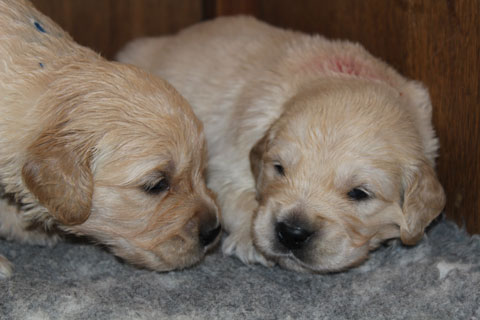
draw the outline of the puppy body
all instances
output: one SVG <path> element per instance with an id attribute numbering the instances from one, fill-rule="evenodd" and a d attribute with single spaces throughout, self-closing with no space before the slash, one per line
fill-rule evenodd
<path id="1" fill-rule="evenodd" d="M 436 178 L 433 169 L 438 143 L 431 124 L 431 105 L 427 91 L 418 83 L 404 78 L 387 65 L 370 55 L 359 45 L 275 28 L 248 17 L 219 18 L 193 27 L 172 37 L 140 39 L 129 44 L 118 56 L 119 60 L 137 65 L 164 77 L 182 92 L 204 124 L 209 145 L 209 169 L 208 184 L 218 195 L 224 226 L 229 233 L 223 244 L 224 252 L 235 255 L 245 262 L 278 263 L 288 268 L 303 271 L 335 271 L 357 264 L 366 258 L 368 252 L 386 239 L 400 237 L 405 243 L 412 244 L 418 241 L 429 222 L 441 212 L 445 201 L 443 190 Z"/>
<path id="2" fill-rule="evenodd" d="M 114 253 L 135 264 L 159 270 L 166 270 L 185 267 L 197 262 L 204 254 L 205 248 L 201 243 L 201 229 L 216 229 L 218 211 L 210 191 L 206 188 L 202 178 L 204 150 L 204 138 L 202 126 L 187 103 L 169 84 L 136 68 L 106 61 L 94 52 L 77 44 L 53 22 L 33 8 L 28 2 L 1 0 L 0 6 L 0 237 L 29 243 L 54 244 L 58 238 L 56 229 L 90 237 L 111 247 Z M 11 272 L 7 259 L 1 258 L 0 274 L 7 277 Z"/>

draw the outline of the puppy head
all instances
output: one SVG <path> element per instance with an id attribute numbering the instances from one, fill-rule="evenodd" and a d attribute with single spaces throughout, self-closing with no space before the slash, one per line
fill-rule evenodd
<path id="1" fill-rule="evenodd" d="M 186 267 L 198 262 L 217 239 L 219 232 L 219 213 L 212 194 L 205 186 L 204 177 L 206 150 L 202 127 L 185 100 L 167 83 L 131 67 L 107 62 L 97 65 L 79 63 L 68 67 L 51 83 L 49 91 L 37 102 L 38 118 L 44 122 L 36 140 L 28 149 L 22 173 L 25 185 L 64 230 L 77 234 L 89 236 L 110 247 L 115 254 L 135 264 L 162 271 Z"/>
<path id="2" fill-rule="evenodd" d="M 386 85 L 365 80 L 344 78 L 336 80 L 321 81 L 293 98 L 288 102 L 283 113 L 251 151 L 250 156 L 252 171 L 255 177 L 259 207 L 253 222 L 253 235 L 255 244 L 259 250 L 285 267 L 297 270 L 322 272 L 341 270 L 359 263 L 366 258 L 369 250 L 377 247 L 380 242 L 389 238 L 400 237 L 405 244 L 413 244 L 420 239 L 426 226 L 443 210 L 445 199 L 443 190 L 436 177 L 430 161 L 425 158 L 422 140 L 406 108 L 407 99 Z"/>

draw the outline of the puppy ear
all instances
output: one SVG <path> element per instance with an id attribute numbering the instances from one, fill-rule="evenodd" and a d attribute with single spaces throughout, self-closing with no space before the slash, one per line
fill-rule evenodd
<path id="1" fill-rule="evenodd" d="M 433 163 L 437 155 L 437 151 L 439 147 L 439 143 L 432 124 L 432 105 L 428 91 L 420 82 L 414 81 L 407 81 L 401 89 L 402 94 L 408 101 L 407 106 L 410 110 L 412 117 L 416 124 L 416 127 L 420 134 L 424 148 L 424 152 L 428 160 Z"/>
<path id="2" fill-rule="evenodd" d="M 446 199 L 443 189 L 437 178 L 433 168 L 427 161 L 422 161 L 420 165 L 410 173 L 405 184 L 403 207 L 403 222 L 400 227 L 400 236 L 403 243 L 408 245 L 412 245 L 418 242 L 423 235 L 425 228 L 429 225 L 431 221 L 439 215 L 444 208 Z"/>
<path id="3" fill-rule="evenodd" d="M 91 210 L 93 189 L 93 177 L 90 168 L 89 154 L 81 151 L 68 144 L 65 138 L 57 137 L 51 133 L 42 135 L 37 141 L 28 148 L 27 158 L 22 170 L 22 176 L 25 184 L 32 193 L 37 197 L 39 201 L 50 213 L 56 220 L 65 225 L 75 225 L 83 223 L 89 216 Z"/>
<path id="4" fill-rule="evenodd" d="M 249 155 L 250 163 L 251 170 L 256 181 L 258 186 L 258 180 L 261 174 L 263 165 L 262 157 L 266 149 L 268 138 L 269 133 L 267 132 L 252 148 L 250 151 Z"/>

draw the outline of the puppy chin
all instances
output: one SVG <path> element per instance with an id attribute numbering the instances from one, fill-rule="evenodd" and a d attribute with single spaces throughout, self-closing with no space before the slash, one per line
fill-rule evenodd
<path id="1" fill-rule="evenodd" d="M 145 268 L 161 272 L 187 268 L 195 265 L 201 261 L 207 252 L 218 244 L 220 236 L 218 236 L 207 245 L 202 244 L 199 240 L 197 225 L 191 221 L 187 222 L 180 230 L 171 231 L 166 235 L 159 234 L 154 236 L 142 229 L 131 232 L 126 231 L 118 232 L 106 223 L 98 223 L 89 219 L 84 224 L 62 228 L 67 232 L 82 236 L 85 236 L 97 242 L 105 245 L 107 249 L 122 260 L 127 262 L 140 268 Z M 130 224 L 132 230 L 134 229 L 132 224 Z"/>
<path id="2" fill-rule="evenodd" d="M 106 249 L 122 260 L 140 268 L 144 268 L 161 272 L 187 268 L 199 263 L 203 258 L 205 254 L 217 241 L 207 247 L 203 247 L 198 243 L 185 235 L 176 235 L 167 240 L 165 240 L 152 247 L 138 241 L 134 238 L 128 238 L 118 234 L 105 233 L 105 231 L 100 232 L 90 229 L 86 230 L 80 226 L 68 228 L 68 232 L 88 237 L 96 242 L 106 245 Z"/>
<path id="3" fill-rule="evenodd" d="M 119 244 L 110 246 L 111 251 L 117 256 L 131 264 L 136 265 L 137 267 L 150 269 L 160 272 L 171 271 L 177 269 L 182 269 L 192 267 L 201 261 L 204 256 L 206 249 L 202 248 L 199 246 L 193 246 L 189 248 L 179 246 L 182 241 L 181 239 L 173 239 L 168 243 L 163 244 L 162 246 L 156 249 L 150 250 L 143 249 L 133 245 L 126 240 L 122 239 Z M 175 259 L 165 259 L 165 257 L 173 257 L 174 255 Z"/>

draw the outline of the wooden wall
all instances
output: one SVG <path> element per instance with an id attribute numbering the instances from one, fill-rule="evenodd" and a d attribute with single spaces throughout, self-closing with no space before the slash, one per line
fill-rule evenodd
<path id="1" fill-rule="evenodd" d="M 32 0 L 38 9 L 50 17 L 71 34 L 74 39 L 81 44 L 93 48 L 107 58 L 113 58 L 114 54 L 128 41 L 139 36 L 167 34 L 172 33 L 203 19 L 203 0 Z"/>
<path id="2" fill-rule="evenodd" d="M 360 42 L 370 51 L 392 65 L 406 76 L 420 80 L 429 88 L 434 108 L 434 123 L 441 142 L 440 156 L 438 160 L 438 173 L 447 193 L 447 216 L 466 227 L 469 232 L 480 234 L 480 53 L 480 0 L 474 0 L 312 0 L 76 0 L 33 0 L 37 7 L 58 22 L 80 43 L 91 47 L 110 58 L 127 41 L 140 35 L 155 35 L 171 33 L 196 22 L 221 15 L 240 14 L 251 14 L 274 25 L 296 29 L 311 33 L 320 33 L 332 38 L 342 38 Z"/>

